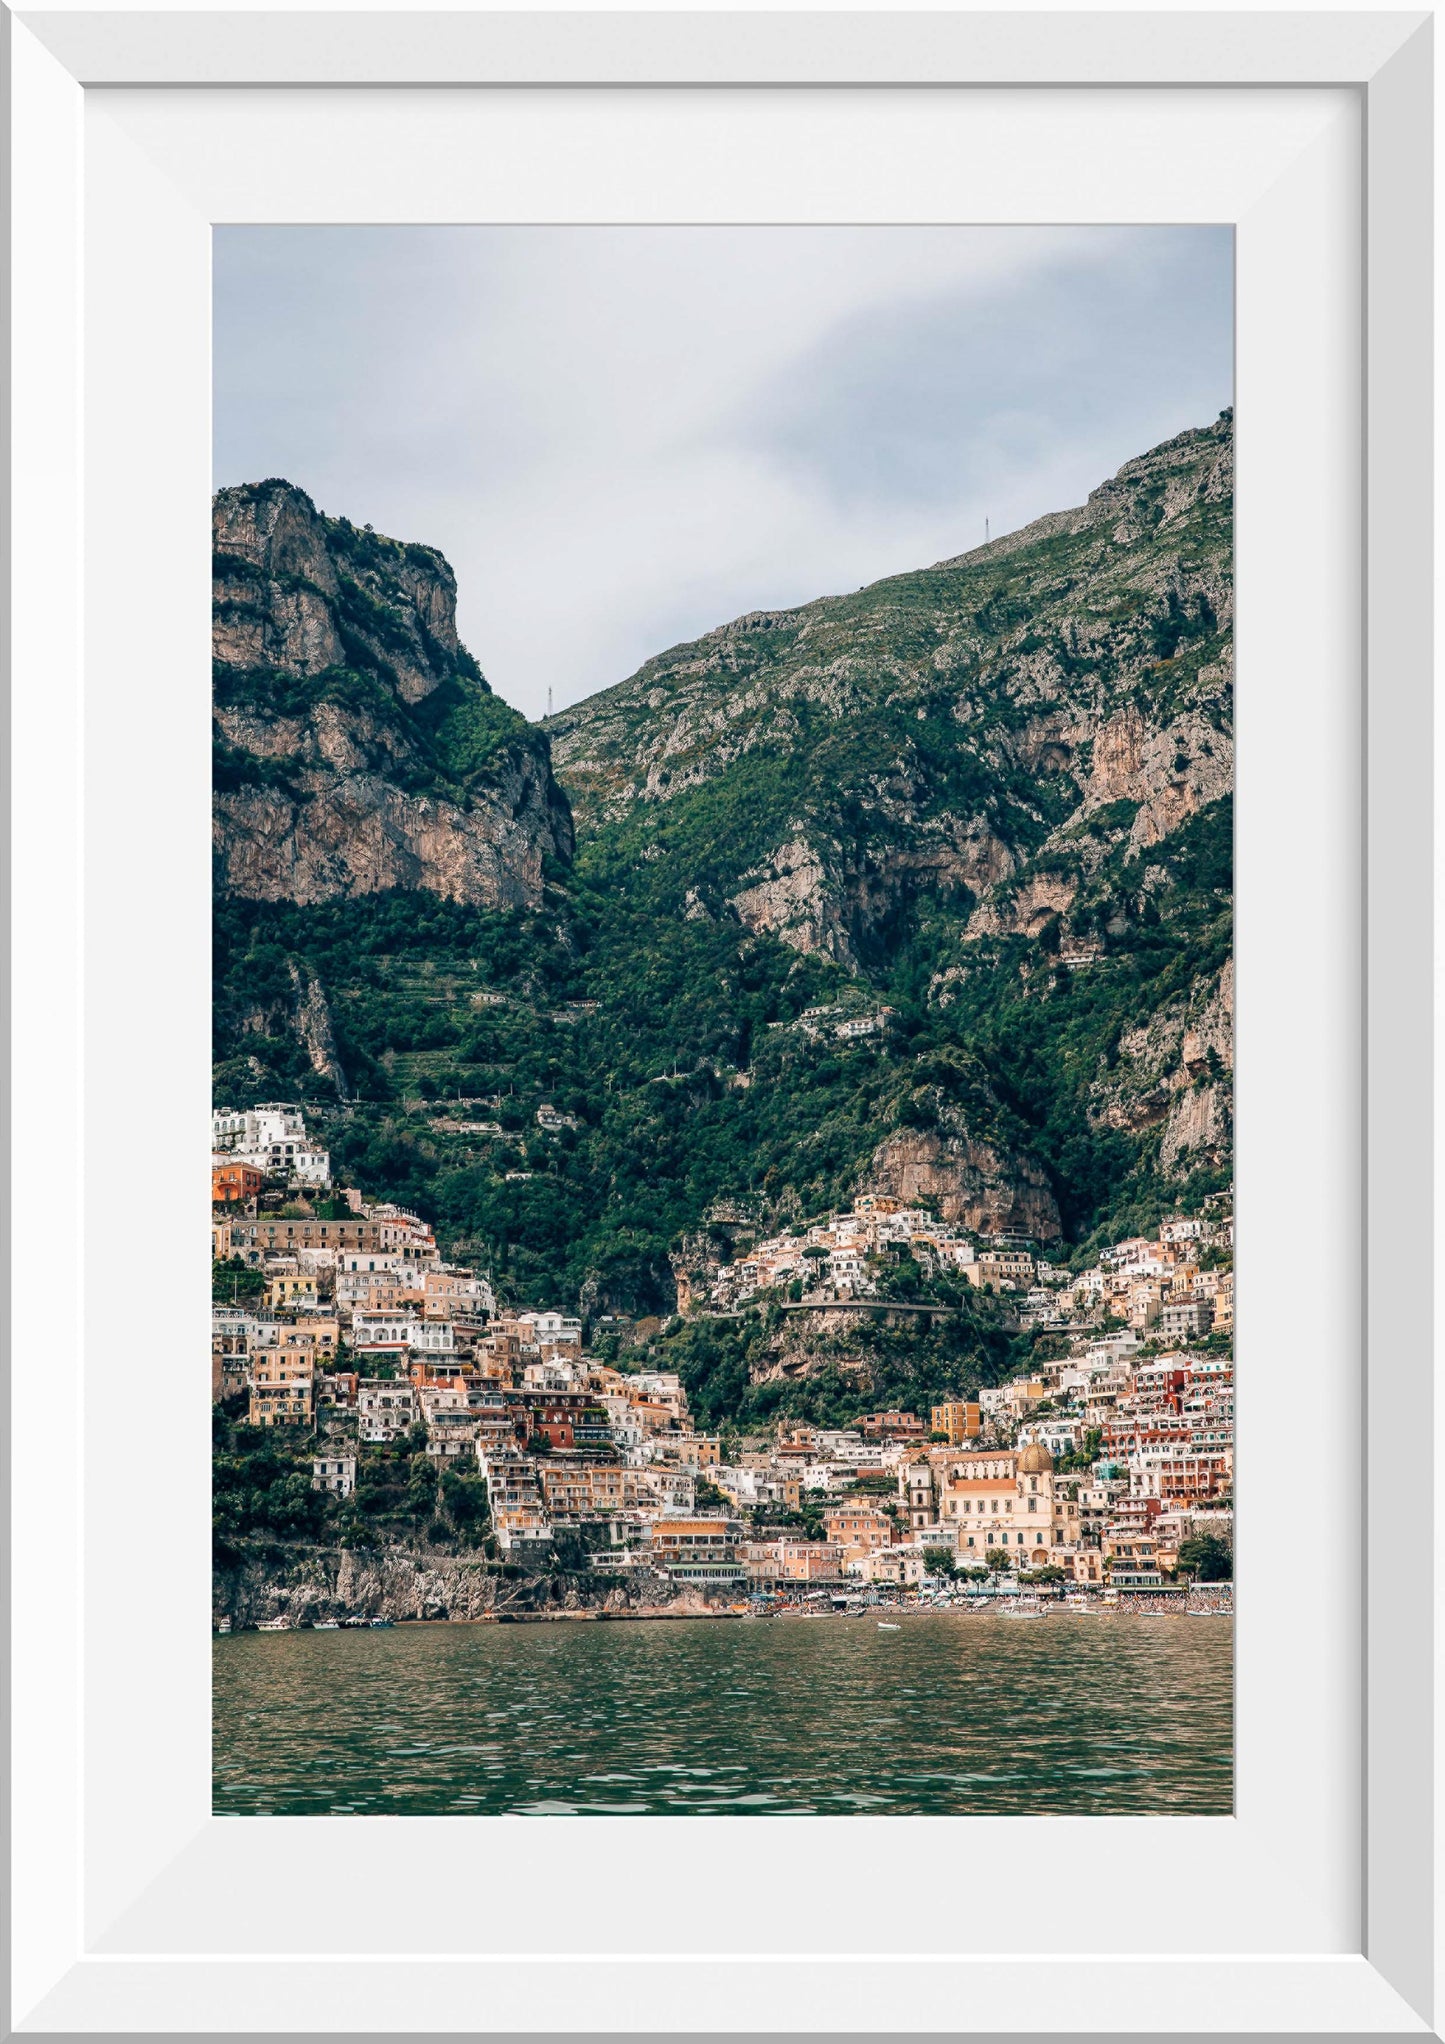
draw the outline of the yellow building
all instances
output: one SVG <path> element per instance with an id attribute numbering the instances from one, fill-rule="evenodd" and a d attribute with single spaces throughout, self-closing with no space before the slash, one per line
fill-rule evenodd
<path id="1" fill-rule="evenodd" d="M 299 1300 L 315 1301 L 318 1284 L 313 1273 L 279 1273 L 268 1277 L 266 1287 L 266 1306 L 272 1310 L 287 1306 Z"/>
<path id="2" fill-rule="evenodd" d="M 314 1414 L 315 1364 L 311 1350 L 271 1348 L 256 1350 L 251 1357 L 251 1388 L 248 1418 L 251 1425 L 268 1427 L 278 1424 L 311 1424 Z"/>
<path id="3" fill-rule="evenodd" d="M 981 1406 L 975 1401 L 949 1401 L 931 1409 L 931 1431 L 946 1435 L 949 1445 L 961 1446 L 980 1435 L 982 1428 Z"/>
<path id="4" fill-rule="evenodd" d="M 294 1324 L 298 1333 L 308 1333 L 313 1335 L 319 1356 L 331 1356 L 335 1354 L 340 1338 L 340 1322 L 334 1315 L 325 1313 L 315 1314 L 299 1314 Z"/>

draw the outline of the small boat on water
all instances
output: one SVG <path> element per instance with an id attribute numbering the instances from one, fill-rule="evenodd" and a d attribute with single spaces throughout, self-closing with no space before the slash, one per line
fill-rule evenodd
<path id="1" fill-rule="evenodd" d="M 313 1621 L 312 1629 L 319 1630 L 328 1630 L 339 1629 L 339 1622 L 334 1620 L 329 1621 Z"/>
<path id="2" fill-rule="evenodd" d="M 258 1622 L 257 1629 L 261 1631 L 274 1632 L 291 1629 L 290 1621 L 283 1617 L 278 1617 Z"/>
<path id="3" fill-rule="evenodd" d="M 883 1621 L 877 1621 L 877 1629 L 884 1630 L 898 1630 L 902 1628 L 898 1623 Z"/>
<path id="4" fill-rule="evenodd" d="M 1076 1610 L 1088 1610 L 1090 1606 L 1090 1601 L 1086 1595 L 1082 1593 L 1077 1592 L 1067 1594 L 1064 1599 L 1065 1608 Z"/>
<path id="5" fill-rule="evenodd" d="M 385 1617 L 374 1617 L 369 1621 L 371 1628 L 390 1628 L 392 1625 L 392 1621 Z"/>
<path id="6" fill-rule="evenodd" d="M 1006 1618 L 1035 1619 L 1044 1617 L 1044 1609 L 1037 1595 L 1032 1593 L 1020 1593 L 1017 1597 L 999 1606 L 1000 1614 Z"/>
<path id="7" fill-rule="evenodd" d="M 218 1634 L 230 1634 L 232 1627 L 232 1622 L 229 1616 L 218 1619 L 216 1626 L 216 1630 Z"/>

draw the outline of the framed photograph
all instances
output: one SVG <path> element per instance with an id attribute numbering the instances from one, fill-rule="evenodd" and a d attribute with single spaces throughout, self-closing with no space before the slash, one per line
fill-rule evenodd
<path id="1" fill-rule="evenodd" d="M 11 1439 L 12 2023 L 17 2032 L 1435 2032 L 1436 2009 L 1431 891 L 1430 16 L 910 15 L 66 12 L 10 16 L 12 956 Z"/>

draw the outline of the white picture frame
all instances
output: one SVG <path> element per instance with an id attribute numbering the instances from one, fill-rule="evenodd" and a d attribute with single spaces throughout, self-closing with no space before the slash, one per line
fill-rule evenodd
<path id="1" fill-rule="evenodd" d="M 1428 13 L 498 14 L 37 6 L 8 16 L 11 211 L 11 2019 L 18 2034 L 334 2030 L 1432 2033 L 1439 2017 L 1436 1497 L 1440 1466 L 1429 1274 L 1434 1270 L 1431 169 L 1433 87 Z M 209 1661 L 205 1367 L 173 1332 L 207 1320 L 203 1258 L 177 1274 L 165 1339 L 123 1310 L 136 1227 L 182 1242 L 205 1198 L 209 307 L 202 286 L 216 220 L 293 218 L 1233 218 L 1239 224 L 1240 352 L 1240 1779 L 1233 1819 L 213 1819 L 205 1716 Z M 865 1949 L 827 1915 L 773 1911 L 761 1892 L 743 1930 L 689 1913 L 669 1853 L 745 1871 L 765 1835 L 752 1826 L 802 1824 L 842 1854 L 861 1834 L 908 1852 L 944 1899 L 950 1855 L 974 1841 L 1028 1864 L 1041 1822 L 1088 1859 L 1093 1897 L 1114 1893 L 1141 1845 L 1164 1853 L 1172 1880 L 1206 1886 L 1215 1921 L 1141 1910 L 1131 1893 L 1128 1924 L 1050 1945 L 1004 1928 L 986 1948 L 945 1910 L 889 1891 Z M 538 1886 L 566 1829 L 567 1884 L 638 1883 L 654 1898 L 634 1937 L 602 1944 L 537 1911 Z M 1270 1585 L 1297 1514 L 1279 1443 L 1329 1483 L 1330 1565 Z M 374 1894 L 401 1846 L 437 1881 L 424 1909 L 383 1885 L 386 1907 L 349 1921 L 333 1895 L 339 1870 Z M 1284 1230 L 1298 1290 L 1283 1298 L 1250 1276 L 1250 1227 Z M 1307 1353 L 1309 1397 L 1277 1359 Z M 786 1829 L 769 1828 L 766 1861 L 785 1865 Z M 961 210 L 964 171 L 987 212 Z"/>

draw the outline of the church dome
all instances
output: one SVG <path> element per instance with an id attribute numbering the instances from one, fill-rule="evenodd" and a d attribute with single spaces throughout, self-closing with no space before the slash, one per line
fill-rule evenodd
<path id="1" fill-rule="evenodd" d="M 1052 1473 L 1054 1465 L 1049 1451 L 1040 1443 L 1032 1442 L 1025 1447 L 1020 1457 L 1018 1468 L 1020 1475 L 1034 1475 Z"/>

